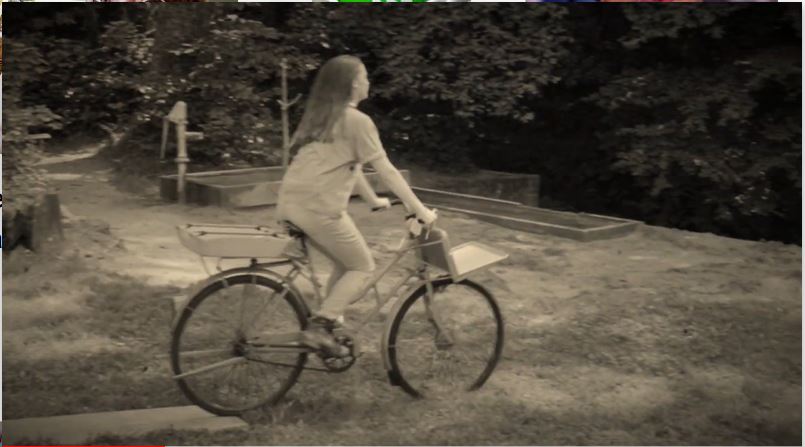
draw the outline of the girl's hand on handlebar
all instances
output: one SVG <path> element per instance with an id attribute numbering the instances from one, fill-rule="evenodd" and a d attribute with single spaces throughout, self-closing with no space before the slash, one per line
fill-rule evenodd
<path id="1" fill-rule="evenodd" d="M 391 199 L 384 197 L 378 197 L 378 200 L 372 204 L 371 212 L 374 212 L 382 210 L 387 209 L 393 206 L 403 204 L 399 199 Z"/>
<path id="2" fill-rule="evenodd" d="M 417 218 L 420 222 L 426 226 L 431 225 L 437 219 L 437 215 L 435 210 L 426 208 L 422 212 L 417 214 Z"/>
<path id="3" fill-rule="evenodd" d="M 425 209 L 426 213 L 422 213 L 424 217 L 429 220 L 425 221 L 416 214 L 411 214 L 406 216 L 407 224 L 407 228 L 409 233 L 409 237 L 412 238 L 418 237 L 422 232 L 424 230 L 427 237 L 437 217 L 436 210 Z"/>
<path id="4" fill-rule="evenodd" d="M 377 199 L 371 204 L 372 206 L 372 211 L 376 211 L 390 208 L 391 206 L 391 202 L 388 198 L 382 197 L 377 197 Z"/>

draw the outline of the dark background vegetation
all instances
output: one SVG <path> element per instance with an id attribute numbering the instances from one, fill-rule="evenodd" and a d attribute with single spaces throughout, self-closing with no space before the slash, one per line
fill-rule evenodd
<path id="1" fill-rule="evenodd" d="M 118 156 L 156 160 L 162 117 L 178 99 L 189 103 L 191 130 L 203 130 L 206 140 L 192 143 L 193 167 L 278 164 L 281 159 L 279 60 L 288 59 L 290 96 L 304 94 L 318 66 L 331 56 L 350 52 L 363 58 L 371 75 L 372 94 L 362 107 L 375 118 L 391 158 L 432 168 L 469 172 L 477 168 L 541 174 L 544 206 L 634 218 L 653 224 L 751 239 L 772 239 L 801 245 L 801 12 L 798 4 L 623 4 L 589 5 L 514 4 L 345 5 L 339 4 L 9 4 L 6 8 L 6 65 L 3 111 L 4 136 L 47 131 L 59 142 L 82 135 L 95 135 L 103 128 L 124 134 L 114 149 Z M 4 175 L 9 195 L 21 196 L 40 181 L 28 166 L 36 145 L 5 141 Z M 294 108 L 290 122 L 298 121 L 301 107 Z"/>

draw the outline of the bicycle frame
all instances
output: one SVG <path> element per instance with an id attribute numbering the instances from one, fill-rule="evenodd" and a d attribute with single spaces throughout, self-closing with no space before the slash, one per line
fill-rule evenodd
<path id="1" fill-rule="evenodd" d="M 405 268 L 407 275 L 392 286 L 383 298 L 377 288 L 378 283 L 409 251 L 418 250 L 424 247 L 441 243 L 441 241 L 421 243 L 410 243 L 415 240 L 405 236 L 400 242 L 400 247 L 392 252 L 395 256 L 388 263 L 376 270 L 357 295 L 349 304 L 353 304 L 364 299 L 369 291 L 373 290 L 375 294 L 376 308 L 356 326 L 356 331 L 361 328 L 378 313 L 383 306 L 394 298 L 399 299 L 398 293 L 414 276 L 418 276 L 422 279 L 409 287 L 413 289 L 422 284 L 430 281 L 427 269 L 428 264 L 421 260 L 415 269 Z M 316 278 L 311 262 L 304 263 L 297 259 L 291 259 L 294 268 L 283 278 L 290 283 L 300 275 L 313 285 L 314 292 L 319 303 L 322 301 L 321 286 Z M 307 256 L 307 247 L 305 249 Z"/>
<path id="2" fill-rule="evenodd" d="M 394 257 L 375 272 L 361 289 L 357 297 L 350 302 L 350 306 L 364 299 L 369 291 L 373 289 L 375 296 L 375 308 L 360 320 L 359 324 L 353 325 L 354 332 L 358 332 L 370 321 L 375 317 L 386 304 L 393 300 L 399 300 L 408 295 L 398 293 L 414 277 L 419 276 L 420 280 L 409 285 L 407 290 L 412 291 L 424 284 L 432 282 L 425 261 L 420 261 L 416 268 L 405 268 L 407 275 L 397 281 L 382 297 L 376 285 L 390 270 L 394 268 L 407 253 L 413 250 L 417 250 L 427 246 L 441 243 L 441 241 L 421 243 L 410 243 L 415 240 L 405 236 L 400 243 L 400 248 L 393 250 Z M 288 261 L 294 266 L 286 275 L 282 276 L 282 283 L 292 284 L 294 280 L 300 276 L 304 278 L 312 285 L 317 301 L 322 302 L 321 285 L 315 275 L 315 271 L 310 260 L 307 246 L 304 246 L 305 257 L 300 259 L 292 259 Z M 263 269 L 278 265 L 275 263 L 253 263 L 254 268 Z M 271 342 L 290 341 L 286 338 L 281 339 L 272 337 Z"/>
<path id="3" fill-rule="evenodd" d="M 376 284 L 409 252 L 428 246 L 443 243 L 440 241 L 419 243 L 407 236 L 401 240 L 399 248 L 393 251 L 394 258 L 377 270 L 362 288 L 359 295 L 349 304 L 353 304 L 365 298 L 370 289 L 374 289 L 376 301 L 375 308 L 364 317 L 354 328 L 355 333 L 359 332 L 369 321 L 375 317 L 386 304 L 393 300 L 398 300 L 386 321 L 381 343 L 385 343 L 388 339 L 392 320 L 404 299 L 424 284 L 427 288 L 429 298 L 432 298 L 433 290 L 431 282 L 444 276 L 431 277 L 427 263 L 421 258 L 414 269 L 406 268 L 407 275 L 399 281 L 382 298 Z M 211 277 L 197 288 L 201 290 L 217 282 L 221 282 L 228 288 L 227 279 L 244 274 L 262 276 L 277 282 L 283 286 L 283 294 L 290 291 L 300 298 L 307 314 L 311 314 L 309 306 L 293 281 L 300 276 L 308 280 L 312 285 L 317 298 L 321 302 L 321 286 L 315 276 L 315 271 L 312 265 L 307 244 L 303 244 L 304 256 L 286 260 L 260 263 L 252 258 L 250 266 L 223 270 Z M 252 352 L 263 354 L 274 352 L 314 352 L 303 344 L 303 331 L 295 331 L 288 333 L 277 333 L 266 336 L 259 337 L 259 343 L 253 345 Z M 249 360 L 242 358 L 233 358 L 176 376 L 173 379 L 180 379 Z M 273 267 L 292 265 L 291 271 L 283 275 L 273 270 Z M 405 294 L 399 294 L 400 290 L 416 275 L 421 279 L 409 286 Z M 385 351 L 381 349 L 385 369 L 390 370 L 390 364 Z M 433 323 L 441 327 L 440 319 L 434 315 Z M 174 321 L 175 326 L 182 309 Z M 275 293 L 270 300 L 277 299 Z"/>

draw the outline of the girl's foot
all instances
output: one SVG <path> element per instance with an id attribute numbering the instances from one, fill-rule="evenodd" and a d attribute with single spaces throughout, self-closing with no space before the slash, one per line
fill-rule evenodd
<path id="1" fill-rule="evenodd" d="M 333 330 L 339 326 L 338 322 L 321 316 L 314 316 L 309 320 L 309 324 L 305 332 L 305 343 L 311 346 L 322 350 L 328 355 L 339 357 L 347 356 L 351 353 L 348 348 L 337 343 L 333 334 Z"/>

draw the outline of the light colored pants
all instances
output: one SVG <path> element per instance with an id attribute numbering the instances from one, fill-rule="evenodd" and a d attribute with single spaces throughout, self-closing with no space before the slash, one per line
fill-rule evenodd
<path id="1" fill-rule="evenodd" d="M 334 262 L 334 269 L 328 282 L 323 303 L 317 314 L 330 319 L 342 317 L 345 309 L 357 296 L 375 269 L 375 263 L 366 241 L 355 225 L 351 217 L 345 211 L 336 217 L 323 216 L 301 208 L 289 206 L 284 209 L 280 218 L 291 222 L 303 230 L 308 235 L 307 242 Z"/>

